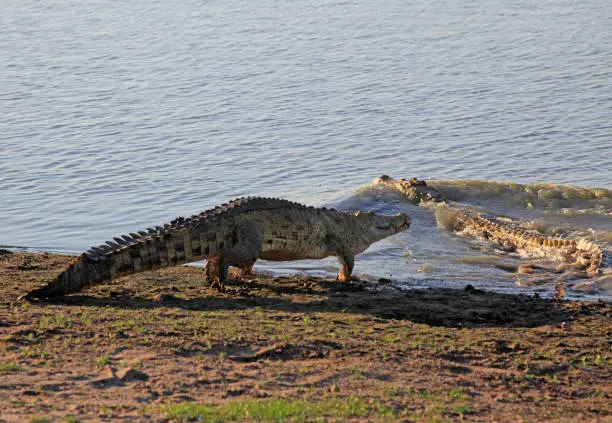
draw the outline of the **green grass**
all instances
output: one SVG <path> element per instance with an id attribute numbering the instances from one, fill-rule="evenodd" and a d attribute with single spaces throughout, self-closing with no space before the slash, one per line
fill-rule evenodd
<path id="1" fill-rule="evenodd" d="M 361 417 L 374 416 L 391 418 L 397 416 L 392 408 L 377 401 L 371 402 L 363 398 L 348 397 L 344 398 L 334 397 L 318 402 L 312 402 L 305 400 L 284 400 L 280 399 L 261 401 L 250 400 L 246 401 L 237 401 L 218 406 L 192 403 L 175 404 L 162 406 L 161 409 L 167 414 L 167 418 L 179 421 L 189 421 L 196 420 L 210 422 L 239 421 L 284 422 L 286 421 L 301 422 L 318 418 L 329 417 L 343 418 L 348 417 Z"/>
<path id="2" fill-rule="evenodd" d="M 42 332 L 53 329 L 61 329 L 68 328 L 72 327 L 72 321 L 66 319 L 63 313 L 59 313 L 53 316 L 49 315 L 42 316 L 39 322 L 38 327 L 38 331 Z"/>
<path id="3" fill-rule="evenodd" d="M 354 367 L 350 369 L 351 374 L 354 379 L 360 379 L 363 377 L 361 369 L 355 368 Z"/>
<path id="4" fill-rule="evenodd" d="M 53 317 L 49 316 L 44 316 L 40 319 L 39 324 L 39 329 L 40 331 L 44 331 L 51 328 L 54 322 L 54 321 Z"/>
<path id="5" fill-rule="evenodd" d="M 461 389 L 458 389 L 454 390 L 450 390 L 448 391 L 448 395 L 452 401 L 461 401 L 469 399 L 468 395 L 462 390 Z"/>
<path id="6" fill-rule="evenodd" d="M 112 363 L 112 360 L 110 356 L 108 355 L 104 355 L 99 357 L 95 360 L 95 364 L 101 366 L 107 365 Z"/>
<path id="7" fill-rule="evenodd" d="M 22 368 L 11 361 L 12 362 L 0 362 L 0 372 L 13 372 L 22 370 Z"/>

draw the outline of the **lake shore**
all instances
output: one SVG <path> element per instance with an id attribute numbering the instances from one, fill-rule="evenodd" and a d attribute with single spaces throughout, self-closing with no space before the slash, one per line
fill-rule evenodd
<path id="1" fill-rule="evenodd" d="M 612 304 L 604 302 L 556 301 L 521 295 L 496 294 L 467 287 L 462 290 L 438 289 L 400 291 L 385 285 L 351 285 L 310 277 L 275 277 L 260 275 L 247 281 L 234 276 L 221 293 L 203 284 L 201 268 L 179 267 L 143 273 L 87 289 L 54 301 L 29 304 L 17 298 L 60 272 L 74 257 L 2 251 L 0 255 L 0 421 L 187 421 L 198 418 L 202 421 L 322 421 L 603 421 L 612 414 L 612 358 L 610 354 L 612 327 Z"/>

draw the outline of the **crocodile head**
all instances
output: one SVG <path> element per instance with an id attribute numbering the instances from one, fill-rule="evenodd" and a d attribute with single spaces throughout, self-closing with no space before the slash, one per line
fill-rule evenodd
<path id="1" fill-rule="evenodd" d="M 407 180 L 403 178 L 396 180 L 386 175 L 382 175 L 373 181 L 373 185 L 383 185 L 388 186 L 406 196 L 409 200 L 415 204 L 429 201 L 438 202 L 443 200 L 442 194 L 434 188 L 428 186 L 425 181 L 415 178 L 411 178 Z"/>
<path id="2" fill-rule="evenodd" d="M 403 213 L 399 213 L 393 216 L 387 216 L 374 213 L 370 211 L 366 212 L 358 211 L 352 214 L 356 216 L 359 228 L 359 233 L 363 240 L 369 244 L 394 234 L 407 230 L 412 222 L 410 217 Z"/>

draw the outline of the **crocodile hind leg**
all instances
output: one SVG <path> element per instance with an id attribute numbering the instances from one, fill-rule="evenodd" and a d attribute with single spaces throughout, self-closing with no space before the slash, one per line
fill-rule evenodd
<path id="1" fill-rule="evenodd" d="M 226 262 L 225 258 L 222 254 L 217 256 L 211 257 L 208 258 L 204 268 L 204 280 L 209 283 L 211 288 L 217 288 L 221 293 L 224 289 L 224 283 L 227 279 L 228 270 L 229 266 Z"/>
<path id="2" fill-rule="evenodd" d="M 354 255 L 350 254 L 339 254 L 337 257 L 340 264 L 341 265 L 337 279 L 343 282 L 351 282 L 351 276 L 354 265 Z"/>
<path id="3" fill-rule="evenodd" d="M 241 269 L 242 278 L 252 276 L 253 267 L 255 263 L 261 256 L 262 247 L 261 242 L 261 231 L 259 227 L 252 222 L 245 222 L 237 227 L 232 237 L 237 241 L 226 254 L 228 265 Z"/>
<path id="4" fill-rule="evenodd" d="M 254 276 L 253 275 L 253 268 L 256 261 L 257 260 L 253 260 L 253 261 L 240 267 L 242 274 L 242 278 Z"/>

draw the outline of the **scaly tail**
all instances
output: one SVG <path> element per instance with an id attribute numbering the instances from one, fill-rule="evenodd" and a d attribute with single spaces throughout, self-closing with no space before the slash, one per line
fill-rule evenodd
<path id="1" fill-rule="evenodd" d="M 170 267 L 203 259 L 210 251 L 218 248 L 214 239 L 203 239 L 201 244 L 200 235 L 191 236 L 190 231 L 182 229 L 166 232 L 166 228 L 157 227 L 158 229 L 122 237 L 93 248 L 82 254 L 63 272 L 45 286 L 31 291 L 21 297 L 29 301 L 46 299 L 74 292 L 86 286 L 110 281 L 116 278 L 158 268 Z"/>
<path id="2" fill-rule="evenodd" d="M 603 262 L 603 253 L 600 246 L 592 242 L 585 239 L 574 240 L 566 239 L 555 239 L 533 234 L 510 226 L 501 225 L 495 221 L 483 216 L 477 215 L 469 218 L 470 224 L 481 229 L 487 238 L 492 238 L 499 243 L 506 246 L 511 246 L 515 249 L 521 248 L 524 251 L 539 251 L 544 253 L 548 250 L 562 252 L 576 261 L 570 265 L 570 267 L 583 269 L 589 277 L 597 276 L 600 272 L 600 267 Z"/>
<path id="3" fill-rule="evenodd" d="M 29 292 L 21 297 L 29 301 L 33 301 L 39 299 L 45 299 L 62 295 L 66 293 L 75 291 L 83 286 L 91 284 L 99 283 L 110 280 L 106 261 L 97 262 L 89 260 L 86 254 L 82 254 L 64 271 L 53 280 L 44 286 Z"/>

